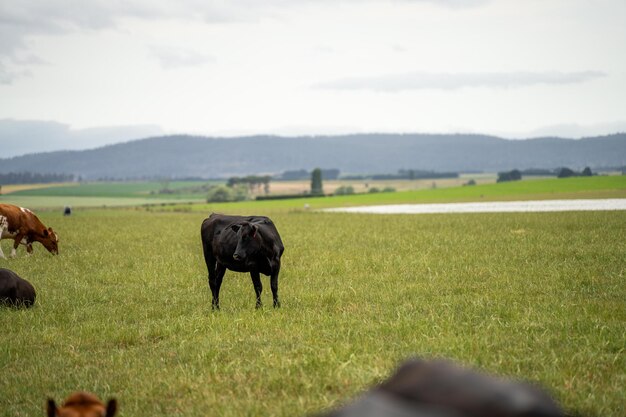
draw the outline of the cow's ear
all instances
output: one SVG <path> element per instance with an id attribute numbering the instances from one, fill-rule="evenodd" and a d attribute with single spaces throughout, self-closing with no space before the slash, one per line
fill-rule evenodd
<path id="1" fill-rule="evenodd" d="M 117 408 L 117 403 L 116 399 L 110 399 L 107 404 L 106 413 L 106 417 L 112 417 L 116 414 Z"/>
<path id="2" fill-rule="evenodd" d="M 252 225 L 252 226 L 251 230 L 252 229 L 250 234 L 253 239 L 255 237 L 258 230 L 258 226 L 256 225 Z"/>
<path id="3" fill-rule="evenodd" d="M 57 408 L 54 400 L 50 398 L 47 401 L 47 408 L 46 406 L 47 416 L 50 417 L 55 417 L 57 414 Z"/>
<path id="4" fill-rule="evenodd" d="M 230 226 L 231 228 L 234 232 L 238 232 L 241 226 L 237 224 L 234 224 Z"/>
<path id="5" fill-rule="evenodd" d="M 44 229 L 43 232 L 43 236 L 46 237 L 50 234 L 49 233 L 48 230 Z"/>

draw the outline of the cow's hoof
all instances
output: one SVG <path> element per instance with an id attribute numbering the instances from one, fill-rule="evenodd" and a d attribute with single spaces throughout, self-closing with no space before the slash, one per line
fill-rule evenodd
<path id="1" fill-rule="evenodd" d="M 275 300 L 273 305 L 275 309 L 276 308 L 280 308 L 281 306 L 280 301 L 276 300 Z"/>

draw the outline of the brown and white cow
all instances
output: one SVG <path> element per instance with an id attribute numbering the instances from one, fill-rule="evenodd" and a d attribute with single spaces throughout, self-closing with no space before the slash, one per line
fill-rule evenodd
<path id="1" fill-rule="evenodd" d="M 75 392 L 67 398 L 61 407 L 58 407 L 53 399 L 48 399 L 47 406 L 47 417 L 112 417 L 116 414 L 117 408 L 117 401 L 111 398 L 106 405 L 95 395 L 87 392 Z"/>
<path id="2" fill-rule="evenodd" d="M 38 218 L 33 212 L 28 209 L 8 204 L 0 204 L 0 239 L 14 239 L 14 244 L 11 253 L 11 257 L 15 256 L 17 248 L 20 244 L 24 244 L 29 254 L 33 252 L 32 243 L 36 241 L 41 243 L 48 251 L 54 254 L 58 254 L 58 237 L 52 228 L 47 228 Z M 5 256 L 0 246 L 0 258 L 5 258 Z"/>

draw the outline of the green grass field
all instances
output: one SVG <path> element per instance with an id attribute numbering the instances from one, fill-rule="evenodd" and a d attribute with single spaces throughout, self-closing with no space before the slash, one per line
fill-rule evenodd
<path id="1" fill-rule="evenodd" d="M 194 193 L 187 190 L 209 183 L 197 181 L 176 181 L 167 183 L 167 188 L 176 192 L 169 194 L 158 193 L 163 187 L 163 183 L 155 182 L 114 182 L 69 184 L 15 191 L 0 195 L 0 203 L 7 203 L 34 209 L 40 209 L 61 208 L 65 206 L 71 206 L 75 208 L 98 207 L 111 207 L 168 204 L 175 202 L 200 202 L 205 201 L 205 195 L 201 193 Z"/>
<path id="2" fill-rule="evenodd" d="M 238 203 L 182 204 L 164 207 L 164 210 L 239 213 L 255 210 L 266 210 L 287 212 L 302 211 L 305 204 L 312 210 L 333 207 L 343 207 L 363 205 L 433 203 L 484 201 L 567 199 L 608 198 L 626 198 L 626 176 L 599 176 L 597 177 L 583 177 L 560 179 L 538 179 L 471 186 L 384 193 L 373 193 L 342 196 L 260 201 Z"/>
<path id="3" fill-rule="evenodd" d="M 145 181 L 147 182 L 106 182 L 84 183 L 71 184 L 17 191 L 11 194 L 17 196 L 35 196 L 50 197 L 54 196 L 73 197 L 105 197 L 128 198 L 144 198 L 148 197 L 163 198 L 174 198 L 179 197 L 179 194 L 155 194 L 160 190 L 164 188 L 164 183 L 171 190 L 180 190 L 209 183 L 206 181 L 174 181 L 165 183 Z"/>
<path id="4" fill-rule="evenodd" d="M 122 416 L 214 416 L 304 415 L 341 403 L 389 375 L 400 360 L 411 355 L 448 358 L 496 374 L 535 381 L 548 389 L 569 410 L 592 416 L 623 416 L 626 379 L 626 235 L 626 212 L 595 212 L 388 216 L 323 213 L 290 209 L 285 202 L 249 203 L 218 206 L 219 210 L 271 215 L 286 245 L 280 281 L 282 309 L 272 309 L 268 278 L 264 277 L 263 310 L 254 310 L 254 293 L 249 275 L 227 272 L 222 288 L 220 312 L 212 312 L 199 236 L 200 221 L 209 214 L 204 205 L 191 212 L 148 212 L 144 210 L 80 210 L 68 218 L 54 212 L 41 212 L 41 219 L 60 234 L 60 256 L 52 257 L 37 243 L 33 257 L 26 258 L 22 247 L 16 259 L 0 260 L 0 267 L 8 267 L 33 283 L 38 292 L 37 305 L 29 310 L 0 309 L 0 416 L 41 416 L 48 395 L 60 400 L 76 389 L 92 391 L 102 397 L 118 397 Z M 341 204 L 360 204 L 363 196 Z M 4 252 L 9 253 L 9 242 L 3 241 Z"/>

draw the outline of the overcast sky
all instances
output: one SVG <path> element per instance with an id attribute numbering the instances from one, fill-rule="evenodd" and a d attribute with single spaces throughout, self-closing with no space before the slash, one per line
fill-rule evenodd
<path id="1" fill-rule="evenodd" d="M 75 130 L 116 126 L 157 126 L 165 132 L 222 135 L 255 134 L 322 134 L 356 132 L 475 132 L 517 137 L 550 134 L 573 137 L 626 130 L 626 1 L 622 0 L 221 0 L 144 0 L 138 1 L 0 0 L 0 119 L 55 121 Z"/>

